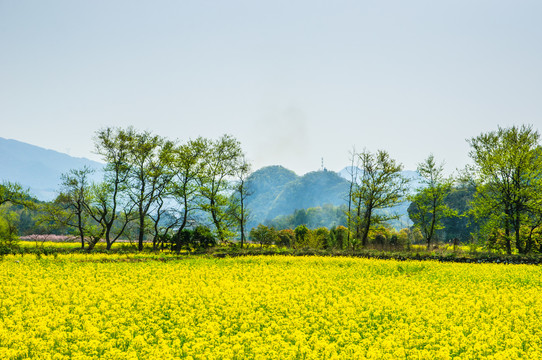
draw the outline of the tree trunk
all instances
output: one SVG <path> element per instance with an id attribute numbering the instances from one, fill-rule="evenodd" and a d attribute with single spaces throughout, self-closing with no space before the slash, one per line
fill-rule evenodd
<path id="1" fill-rule="evenodd" d="M 366 248 L 365 247 L 368 245 L 368 234 L 370 229 L 371 217 L 371 211 L 372 210 L 368 209 L 365 214 L 364 217 L 364 223 L 365 227 L 363 232 L 362 243 L 362 247 Z"/>
<path id="2" fill-rule="evenodd" d="M 78 228 L 80 236 L 81 244 L 81 248 L 83 249 L 85 248 L 84 235 L 84 231 L 81 213 L 80 210 L 77 215 L 78 217 Z"/>
<path id="3" fill-rule="evenodd" d="M 506 250 L 508 255 L 511 255 L 512 251 L 511 249 L 510 230 L 508 220 L 506 220 L 505 229 L 505 234 Z"/>
<path id="4" fill-rule="evenodd" d="M 359 243 L 362 239 L 361 228 L 362 224 L 361 223 L 361 205 L 362 204 L 358 203 L 356 211 L 356 232 L 355 237 L 357 241 L 357 244 L 355 245 L 359 245 Z"/>
<path id="5" fill-rule="evenodd" d="M 110 233 L 112 225 L 112 223 L 106 225 L 105 238 L 107 246 L 107 250 L 110 250 L 112 245 L 112 243 L 110 240 Z"/>
<path id="6" fill-rule="evenodd" d="M 241 235 L 241 248 L 243 248 L 245 238 L 244 229 L 244 222 L 243 215 L 241 215 L 240 229 Z"/>
<path id="7" fill-rule="evenodd" d="M 522 254 L 526 253 L 526 252 L 520 237 L 520 223 L 521 225 L 520 215 L 518 211 L 516 211 L 515 224 L 515 236 L 516 246 L 518 250 L 519 253 Z"/>
<path id="8" fill-rule="evenodd" d="M 139 225 L 138 244 L 138 251 L 142 251 L 143 249 L 143 243 L 145 227 L 145 221 L 144 223 L 145 218 L 141 211 L 140 213 L 139 220 Z"/>

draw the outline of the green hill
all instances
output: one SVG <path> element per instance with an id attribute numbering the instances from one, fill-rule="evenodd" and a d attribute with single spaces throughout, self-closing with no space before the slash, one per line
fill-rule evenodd
<path id="1" fill-rule="evenodd" d="M 309 173 L 299 177 L 292 171 L 280 166 L 269 166 L 261 169 L 253 173 L 246 182 L 252 194 L 247 200 L 247 206 L 251 211 L 251 216 L 249 228 L 281 215 L 288 215 L 299 209 L 305 209 L 330 204 L 338 206 L 346 203 L 348 188 L 348 181 L 340 177 L 337 173 L 329 171 L 318 171 Z"/>

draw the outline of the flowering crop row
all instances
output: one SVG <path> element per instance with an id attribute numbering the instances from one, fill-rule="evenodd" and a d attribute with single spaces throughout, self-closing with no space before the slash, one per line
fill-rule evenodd
<path id="1" fill-rule="evenodd" d="M 464 264 L 336 258 L 253 257 L 224 259 L 192 258 L 164 262 L 150 256 L 141 256 L 138 263 L 119 255 L 87 255 L 77 254 L 46 258 L 6 256 L 0 264 L 0 359 L 354 359 L 481 359 L 542 358 L 542 269 L 527 265 Z"/>

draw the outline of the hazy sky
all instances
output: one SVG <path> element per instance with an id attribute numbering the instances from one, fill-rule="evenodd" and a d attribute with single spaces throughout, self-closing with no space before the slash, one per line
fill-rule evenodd
<path id="1" fill-rule="evenodd" d="M 527 123 L 542 131 L 542 1 L 432 1 L 318 1 L 314 0 L 262 1 L 84 1 L 0 0 L 0 136 L 95 160 L 92 136 L 102 126 L 130 126 L 183 140 L 199 136 L 216 137 L 228 132 L 238 138 L 255 168 L 278 163 L 301 174 L 319 169 L 322 156 L 327 169 L 338 170 L 348 165 L 349 149 L 385 150 L 411 170 L 431 152 L 440 160 L 445 160 L 448 172 L 467 163 L 469 149 L 465 139 L 502 126 Z"/>

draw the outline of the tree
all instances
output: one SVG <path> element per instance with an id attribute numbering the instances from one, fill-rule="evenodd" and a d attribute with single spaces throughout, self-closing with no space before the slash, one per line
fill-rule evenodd
<path id="1" fill-rule="evenodd" d="M 330 231 L 325 227 L 321 227 L 312 231 L 310 245 L 314 248 L 317 249 L 324 248 L 328 248 L 330 243 Z"/>
<path id="2" fill-rule="evenodd" d="M 0 239 L 9 246 L 13 246 L 18 239 L 17 234 L 18 233 L 17 224 L 20 218 L 18 213 L 10 210 L 11 205 L 17 205 L 28 208 L 35 208 L 34 203 L 30 200 L 30 196 L 28 190 L 24 189 L 20 184 L 7 181 L 5 181 L 0 184 Z"/>
<path id="3" fill-rule="evenodd" d="M 411 198 L 413 206 L 409 208 L 409 215 L 415 227 L 419 228 L 426 240 L 428 251 L 436 231 L 443 228 L 442 223 L 443 218 L 458 214 L 450 208 L 445 202 L 446 197 L 450 193 L 453 183 L 451 179 L 445 177 L 443 173 L 443 164 L 437 165 L 432 154 L 425 161 L 419 164 L 417 170 L 422 179 L 421 183 L 422 185 Z"/>
<path id="4" fill-rule="evenodd" d="M 256 228 L 252 228 L 249 234 L 251 241 L 258 243 L 263 247 L 263 245 L 270 245 L 277 242 L 279 238 L 277 232 L 274 228 L 265 226 L 266 225 L 259 224 Z"/>
<path id="5" fill-rule="evenodd" d="M 235 174 L 234 193 L 231 200 L 232 204 L 231 210 L 233 216 L 237 222 L 240 234 L 241 248 L 242 248 L 245 241 L 246 224 L 247 224 L 249 217 L 249 210 L 246 205 L 247 198 L 252 194 L 252 190 L 247 185 L 247 179 L 250 173 L 251 167 L 244 156 L 243 156 L 241 161 L 235 170 Z"/>
<path id="6" fill-rule="evenodd" d="M 347 227 L 341 226 L 337 226 L 339 227 L 334 227 L 330 229 L 330 235 L 333 242 L 329 244 L 331 248 L 343 249 L 349 247 L 349 235 L 350 231 Z"/>
<path id="7" fill-rule="evenodd" d="M 185 229 L 175 234 L 172 239 L 172 250 L 178 252 L 184 248 L 190 250 L 204 248 L 208 248 L 216 245 L 216 241 L 211 231 L 207 227 L 199 225 L 193 230 Z"/>
<path id="8" fill-rule="evenodd" d="M 87 208 L 88 213 L 102 227 L 106 242 L 107 248 L 110 249 L 112 245 L 122 234 L 127 225 L 132 219 L 133 204 L 129 204 L 125 196 L 130 169 L 129 164 L 129 158 L 133 140 L 134 130 L 130 128 L 126 130 L 108 127 L 97 131 L 94 139 L 96 152 L 106 162 L 104 183 L 96 185 L 92 187 L 92 203 Z M 111 233 L 114 223 L 119 218 L 122 224 L 118 230 L 113 238 Z"/>
<path id="9" fill-rule="evenodd" d="M 542 200 L 542 178 L 537 178 L 532 180 L 531 184 L 535 190 L 529 200 L 529 204 L 527 208 L 526 220 L 527 224 L 525 233 L 526 233 L 525 247 L 524 252 L 528 253 L 535 248 L 535 235 L 538 239 L 538 251 L 542 252 Z M 539 146 L 536 157 L 542 157 L 542 150 Z"/>
<path id="10" fill-rule="evenodd" d="M 393 214 L 387 214 L 379 210 L 388 209 L 400 203 L 403 199 L 408 189 L 408 184 L 409 180 L 401 175 L 402 165 L 393 160 L 386 151 L 380 150 L 373 154 L 365 150 L 358 155 L 361 168 L 355 185 L 355 189 L 352 194 L 352 199 L 356 211 L 354 220 L 355 230 L 355 236 L 357 240 L 363 247 L 367 246 L 369 233 L 371 229 L 390 220 L 399 218 Z"/>
<path id="11" fill-rule="evenodd" d="M 240 166 L 242 158 L 242 151 L 239 141 L 229 135 L 225 135 L 215 141 L 206 141 L 206 145 L 205 161 L 203 170 L 198 176 L 199 194 L 203 200 L 201 208 L 209 213 L 213 224 L 215 227 L 217 236 L 221 242 L 225 242 L 233 233 L 231 229 L 234 225 L 234 220 L 228 210 L 230 206 L 231 184 L 230 180 L 235 176 L 237 170 Z"/>
<path id="12" fill-rule="evenodd" d="M 0 206 L 8 202 L 13 204 L 27 206 L 31 206 L 31 203 L 27 200 L 29 200 L 29 195 L 28 190 L 24 189 L 20 184 L 14 182 L 4 181 L 0 186 Z"/>
<path id="13" fill-rule="evenodd" d="M 147 214 L 153 226 L 153 249 L 157 249 L 159 245 L 164 246 L 164 241 L 167 241 L 169 231 L 179 224 L 179 219 L 176 215 L 176 210 L 172 201 L 173 195 L 173 179 L 175 172 L 172 166 L 172 159 L 176 143 L 166 140 L 159 152 L 159 162 L 161 167 L 161 171 L 154 173 L 153 183 L 156 183 L 154 196 L 153 207 Z"/>
<path id="14" fill-rule="evenodd" d="M 351 242 L 350 235 L 351 237 L 352 221 L 352 214 L 353 196 L 356 180 L 357 182 L 359 168 L 355 162 L 358 157 L 354 146 L 350 152 L 350 156 L 351 164 L 349 170 L 350 177 L 350 181 L 348 199 L 347 222 L 347 229 L 348 227 L 346 246 L 349 247 Z"/>
<path id="15" fill-rule="evenodd" d="M 522 228 L 528 226 L 530 220 L 528 214 L 535 214 L 539 209 L 536 199 L 538 194 L 542 191 L 539 180 L 542 179 L 542 158 L 540 150 L 540 134 L 531 127 L 524 125 L 520 127 L 501 128 L 497 130 L 482 134 L 468 141 L 471 147 L 469 155 L 475 163 L 471 169 L 476 181 L 476 192 L 472 206 L 476 218 L 483 221 L 482 231 L 488 236 L 500 237 L 498 229 L 503 231 L 505 249 L 508 254 L 512 254 L 513 244 L 519 253 L 525 253 L 531 249 L 522 235 Z"/>
<path id="16" fill-rule="evenodd" d="M 96 236 L 92 236 L 87 214 L 86 213 L 90 199 L 90 186 L 88 177 L 94 172 L 88 166 L 78 170 L 73 169 L 66 173 L 61 175 L 61 192 L 52 204 L 47 204 L 44 208 L 45 216 L 44 221 L 50 220 L 76 229 L 77 234 L 80 238 L 81 244 L 81 248 L 85 248 L 85 237 L 89 236 L 94 239 Z"/>
<path id="17" fill-rule="evenodd" d="M 170 164 L 173 174 L 171 189 L 171 193 L 172 197 L 180 207 L 180 215 L 178 219 L 179 226 L 177 232 L 179 234 L 185 229 L 189 222 L 194 211 L 203 208 L 197 198 L 200 192 L 200 185 L 206 184 L 204 171 L 205 165 L 205 156 L 208 152 L 209 141 L 201 137 L 189 141 L 185 144 L 181 144 L 173 148 L 170 160 Z"/>
<path id="18" fill-rule="evenodd" d="M 110 250 L 113 244 L 122 236 L 128 225 L 133 219 L 133 204 L 126 201 L 121 201 L 118 195 L 115 197 L 115 189 L 113 184 L 106 182 L 96 184 L 92 184 L 89 193 L 89 202 L 85 206 L 86 212 L 96 223 L 96 229 L 92 233 L 92 237 L 89 243 L 89 249 L 92 249 L 103 237 L 106 241 L 106 249 Z"/>
<path id="19" fill-rule="evenodd" d="M 277 236 L 278 234 L 278 238 L 276 241 L 276 245 L 280 246 L 291 247 L 295 242 L 295 234 L 293 230 L 289 229 L 283 229 L 279 231 L 278 230 Z"/>
<path id="20" fill-rule="evenodd" d="M 142 132 L 138 132 L 131 127 L 125 131 L 128 135 L 129 145 L 127 160 L 127 193 L 136 210 L 138 223 L 138 250 L 142 252 L 148 216 L 153 207 L 159 203 L 160 208 L 163 204 L 162 199 L 159 199 L 164 193 L 173 175 L 167 168 L 166 163 L 169 155 L 164 153 L 169 151 L 173 146 L 171 142 L 167 141 L 158 135 L 154 135 L 147 131 Z M 156 239 L 152 242 L 155 249 L 157 245 Z"/>
<path id="21" fill-rule="evenodd" d="M 4 207 L 0 207 L 0 246 L 4 244 L 9 248 L 13 247 L 17 243 L 18 239 L 18 232 L 16 224 L 17 224 L 19 216 L 16 212 L 10 211 Z"/>
<path id="22" fill-rule="evenodd" d="M 307 247 L 309 244 L 310 237 L 311 235 L 311 231 L 304 225 L 299 225 L 294 229 L 295 239 L 295 248 L 300 248 Z"/>

